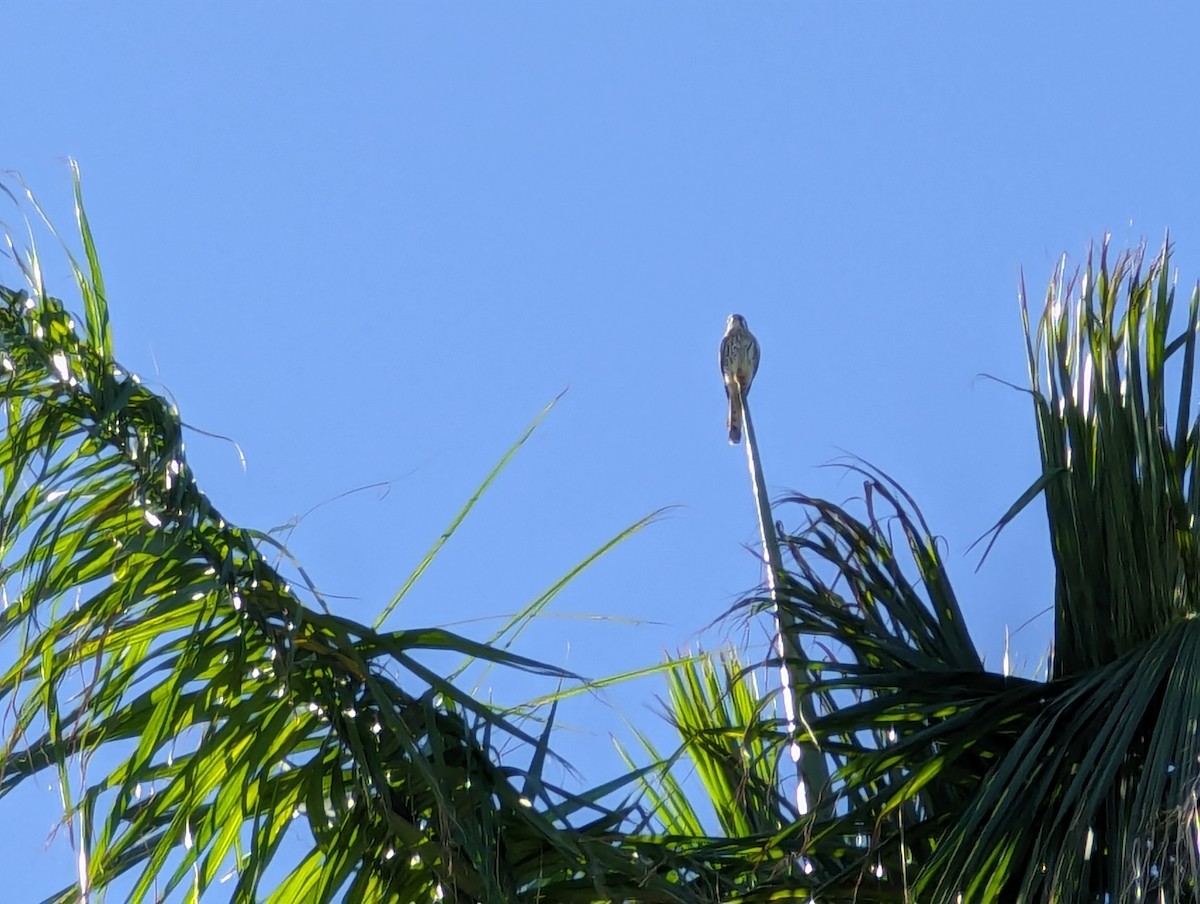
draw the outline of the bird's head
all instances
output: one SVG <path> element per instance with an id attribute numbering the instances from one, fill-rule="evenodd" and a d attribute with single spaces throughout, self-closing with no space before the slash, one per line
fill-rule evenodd
<path id="1" fill-rule="evenodd" d="M 747 326 L 745 318 L 739 314 L 732 314 L 728 316 L 727 325 L 727 330 L 739 329 L 746 330 Z"/>

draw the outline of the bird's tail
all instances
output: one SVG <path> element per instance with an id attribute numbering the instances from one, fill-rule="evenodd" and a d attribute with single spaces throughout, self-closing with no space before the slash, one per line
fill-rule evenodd
<path id="1" fill-rule="evenodd" d="M 742 431 L 742 404 L 740 395 L 735 388 L 728 393 L 729 403 L 727 423 L 730 443 L 735 445 L 740 443 Z"/>

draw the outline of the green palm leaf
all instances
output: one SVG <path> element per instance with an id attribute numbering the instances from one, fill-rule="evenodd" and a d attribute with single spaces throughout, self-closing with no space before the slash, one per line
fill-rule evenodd
<path id="1" fill-rule="evenodd" d="M 197 486 L 185 456 L 179 413 L 113 360 L 101 270 L 79 203 L 86 266 L 74 266 L 85 304 L 82 332 L 61 301 L 45 293 L 34 251 L 21 263 L 32 292 L 0 288 L 0 579 L 7 605 L 0 615 L 0 634 L 17 652 L 0 679 L 9 714 L 1 750 L 0 797 L 47 769 L 57 770 L 80 855 L 79 876 L 54 899 L 75 901 L 126 876 L 129 899 L 197 898 L 232 876 L 225 892 L 234 900 L 579 900 L 647 894 L 646 900 L 700 901 L 659 874 L 656 861 L 613 839 L 632 808 L 608 803 L 632 778 L 582 794 L 552 786 L 542 776 L 554 710 L 540 735 L 529 734 L 512 716 L 477 700 L 423 663 L 427 654 L 448 652 L 572 685 L 579 679 L 568 672 L 435 628 L 383 631 L 330 614 L 312 593 L 292 585 L 259 547 L 268 537 L 230 524 Z M 306 828 L 308 851 L 283 855 L 282 839 L 293 824 Z M 524 768 L 495 754 L 499 746 L 527 754 Z"/>
<path id="2" fill-rule="evenodd" d="M 758 763 L 785 755 L 787 726 L 760 706 L 754 714 L 729 708 L 740 679 L 677 665 L 672 686 L 672 718 L 724 832 L 759 844 L 781 866 L 772 871 L 731 847 L 723 853 L 753 879 L 742 900 L 813 894 L 820 901 L 1079 901 L 1196 900 L 1200 719 L 1197 529 L 1200 432 L 1192 398 L 1200 296 L 1194 292 L 1179 334 L 1170 333 L 1174 303 L 1167 248 L 1148 264 L 1141 251 L 1111 259 L 1105 248 L 1075 281 L 1055 273 L 1040 326 L 1028 328 L 1032 393 L 1044 470 L 997 526 L 998 531 L 1038 495 L 1044 497 L 1057 572 L 1054 653 L 1049 682 L 987 672 L 968 633 L 936 539 L 911 498 L 885 474 L 864 466 L 850 466 L 864 480 L 860 514 L 811 496 L 789 496 L 782 505 L 800 508 L 800 529 L 779 535 L 791 558 L 786 577 L 768 597 L 748 601 L 754 612 L 779 607 L 796 649 L 810 650 L 790 670 L 808 676 L 801 688 L 810 717 L 799 741 L 821 751 L 830 766 L 829 812 L 788 820 L 777 807 L 779 782 L 731 781 L 723 771 L 734 759 L 704 740 L 751 735 L 763 741 Z M 753 824 L 728 814 L 776 813 L 782 829 L 768 839 L 763 820 Z M 669 800 L 658 807 L 669 824 L 687 823 Z M 665 769 L 686 761 L 657 757 Z"/>

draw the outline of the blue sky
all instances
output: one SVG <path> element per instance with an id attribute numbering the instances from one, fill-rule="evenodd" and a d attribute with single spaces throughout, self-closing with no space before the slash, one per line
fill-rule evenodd
<path id="1" fill-rule="evenodd" d="M 1037 296 L 1063 251 L 1077 261 L 1107 230 L 1117 248 L 1172 232 L 1183 289 L 1200 273 L 1194 40 L 1200 13 L 1171 4 L 562 3 L 328 6 L 213 4 L 22 5 L 4 13 L 10 64 L 0 168 L 18 171 L 61 226 L 70 226 L 69 156 L 77 158 L 106 273 L 119 357 L 149 383 L 174 395 L 188 424 L 234 438 L 248 457 L 245 471 L 231 445 L 195 434 L 188 448 L 202 486 L 232 521 L 267 529 L 362 485 L 391 480 L 390 489 L 341 497 L 306 517 L 290 545 L 341 613 L 370 622 L 521 429 L 564 388 L 567 394 L 393 617 L 396 626 L 470 622 L 459 629 L 480 637 L 543 590 L 612 535 L 655 508 L 678 507 L 571 584 L 517 649 L 593 677 L 657 663 L 665 650 L 765 639 L 739 622 L 707 626 L 760 580 L 745 456 L 727 445 L 716 349 L 728 313 L 744 313 L 763 346 L 752 402 L 770 486 L 844 501 L 860 484 L 826 465 L 848 451 L 883 467 L 911 491 L 942 536 L 972 631 L 997 665 L 1005 634 L 1051 604 L 1052 577 L 1039 508 L 1028 512 L 1005 534 L 980 573 L 967 549 L 1037 476 L 1029 400 L 978 375 L 1024 383 L 1025 361 L 1016 297 L 1020 269 Z M 608 738 L 627 718 L 667 741 L 655 711 L 662 684 L 648 681 L 564 713 L 560 747 L 592 784 L 618 769 Z M 61 836 L 45 851 L 58 799 L 44 787 L 6 804 L 0 863 L 27 878 L 29 899 L 70 880 L 73 858 Z M 1051 625 L 1044 615 L 1014 639 L 1016 667 L 1029 672 L 1043 659 Z M 488 693 L 510 701 L 533 689 L 500 675 Z M 47 252 L 50 285 L 69 293 L 67 264 Z"/>

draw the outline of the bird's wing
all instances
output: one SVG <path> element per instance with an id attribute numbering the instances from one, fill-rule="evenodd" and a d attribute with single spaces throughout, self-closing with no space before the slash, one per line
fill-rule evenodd
<path id="1" fill-rule="evenodd" d="M 730 336 L 727 332 L 723 337 L 720 344 L 718 358 L 719 368 L 724 376 L 727 371 L 727 363 L 729 359 Z"/>

